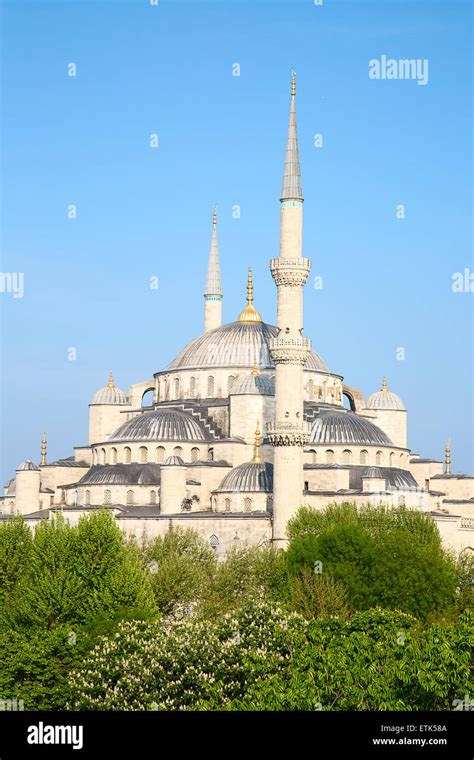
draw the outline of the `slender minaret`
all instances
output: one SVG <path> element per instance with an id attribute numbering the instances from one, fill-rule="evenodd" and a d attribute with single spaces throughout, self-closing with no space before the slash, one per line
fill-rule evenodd
<path id="1" fill-rule="evenodd" d="M 270 340 L 270 350 L 276 368 L 275 385 L 275 422 L 268 427 L 268 438 L 274 449 L 274 498 L 273 541 L 276 546 L 284 547 L 286 543 L 286 524 L 301 506 L 303 489 L 303 449 L 308 437 L 308 427 L 303 418 L 303 370 L 310 347 L 310 340 L 302 338 L 303 326 L 303 287 L 307 280 L 310 269 L 310 260 L 302 257 L 302 213 L 303 201 L 299 160 L 295 102 L 296 79 L 293 72 L 291 83 L 291 103 L 281 200 L 280 223 L 280 257 L 271 260 L 270 267 L 277 288 L 278 310 L 277 318 L 278 336 Z"/>
<path id="2" fill-rule="evenodd" d="M 47 448 L 47 444 L 46 433 L 44 432 L 42 437 L 41 446 L 41 461 L 40 466 L 44 466 L 48 463 L 46 462 Z"/>
<path id="3" fill-rule="evenodd" d="M 222 322 L 222 290 L 216 228 L 217 224 L 217 214 L 216 207 L 214 207 L 213 216 L 213 229 L 206 281 L 204 294 L 205 304 L 204 324 L 205 332 L 209 331 L 220 326 Z"/>

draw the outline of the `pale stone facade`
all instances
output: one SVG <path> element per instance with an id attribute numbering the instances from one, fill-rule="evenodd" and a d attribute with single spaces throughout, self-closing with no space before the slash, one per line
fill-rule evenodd
<path id="1" fill-rule="evenodd" d="M 223 297 L 217 240 L 217 216 L 214 210 L 211 245 L 204 294 L 204 333 L 190 341 L 166 367 L 130 387 L 127 393 L 116 387 L 111 374 L 107 385 L 96 392 L 89 403 L 89 444 L 80 443 L 69 458 L 48 463 L 44 437 L 39 466 L 28 460 L 20 465 L 0 501 L 3 519 L 20 512 L 31 526 L 59 511 L 72 522 L 98 508 L 111 509 L 121 527 L 129 534 L 151 538 L 179 526 L 196 529 L 220 555 L 236 543 L 285 545 L 287 523 L 302 503 L 321 510 L 329 503 L 384 504 L 397 508 L 402 504 L 431 514 L 446 544 L 460 552 L 474 545 L 474 476 L 451 473 L 450 450 L 446 451 L 445 463 L 411 454 L 407 433 L 407 410 L 399 397 L 386 384 L 366 398 L 360 390 L 344 383 L 343 375 L 331 371 L 303 333 L 303 289 L 312 266 L 303 249 L 303 204 L 296 123 L 295 84 L 293 79 L 283 184 L 280 200 L 280 253 L 270 261 L 270 271 L 277 290 L 276 326 L 264 321 L 254 306 L 252 271 L 248 273 L 247 304 L 236 320 L 222 324 Z"/>

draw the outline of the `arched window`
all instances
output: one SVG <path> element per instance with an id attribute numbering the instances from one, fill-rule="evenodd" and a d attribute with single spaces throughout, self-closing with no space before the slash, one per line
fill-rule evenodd
<path id="1" fill-rule="evenodd" d="M 362 450 L 360 453 L 360 464 L 364 465 L 367 464 L 368 460 L 368 451 L 366 450 Z"/>
<path id="2" fill-rule="evenodd" d="M 334 457 L 335 459 L 334 451 L 332 450 L 326 450 L 326 463 L 330 464 L 334 463 Z"/>
<path id="3" fill-rule="evenodd" d="M 111 464 L 117 464 L 117 449 L 114 447 L 113 446 L 110 452 L 110 458 Z"/>
<path id="4" fill-rule="evenodd" d="M 199 460 L 200 452 L 199 448 L 195 447 L 194 446 L 191 450 L 191 462 L 195 462 Z"/>
<path id="5" fill-rule="evenodd" d="M 209 448 L 208 451 L 208 461 L 214 461 L 214 450 L 213 448 Z"/>
<path id="6" fill-rule="evenodd" d="M 196 379 L 193 375 L 190 379 L 190 397 L 193 398 L 196 396 Z"/>
<path id="7" fill-rule="evenodd" d="M 207 382 L 207 397 L 211 398 L 214 397 L 215 387 L 215 383 L 214 378 L 213 376 L 209 376 Z"/>
<path id="8" fill-rule="evenodd" d="M 316 464 L 317 462 L 317 454 L 316 450 L 313 449 L 309 451 L 309 453 L 311 456 L 311 463 Z"/>
<path id="9" fill-rule="evenodd" d="M 230 512 L 231 510 L 231 502 L 230 498 L 225 498 L 224 502 L 225 512 Z"/>
<path id="10" fill-rule="evenodd" d="M 248 497 L 247 496 L 244 500 L 244 511 L 247 512 L 251 512 L 252 506 L 252 499 Z"/>
<path id="11" fill-rule="evenodd" d="M 233 375 L 231 375 L 228 377 L 227 386 L 228 394 L 231 391 L 235 381 L 235 376 Z"/>
<path id="12" fill-rule="evenodd" d="M 142 394 L 141 405 L 142 407 L 147 408 L 153 406 L 154 400 L 154 389 L 150 388 L 149 388 Z"/>
<path id="13" fill-rule="evenodd" d="M 131 450 L 128 446 L 124 448 L 124 462 L 128 464 L 129 463 L 131 463 Z"/>
<path id="14" fill-rule="evenodd" d="M 152 490 L 150 493 L 150 502 L 149 500 L 150 505 L 156 505 L 156 497 L 157 495 L 155 490 Z"/>
<path id="15" fill-rule="evenodd" d="M 215 550 L 219 544 L 219 540 L 217 536 L 214 533 L 210 538 L 209 542 L 211 547 Z"/>
<path id="16" fill-rule="evenodd" d="M 308 396 L 309 400 L 313 400 L 314 394 L 314 382 L 311 378 L 308 383 Z"/>
<path id="17" fill-rule="evenodd" d="M 146 446 L 141 446 L 139 449 L 139 462 L 142 463 L 147 463 L 148 459 L 148 450 Z"/>
<path id="18" fill-rule="evenodd" d="M 403 467 L 404 455 L 404 453 L 401 453 L 400 456 L 400 467 Z"/>
<path id="19" fill-rule="evenodd" d="M 173 450 L 173 455 L 176 456 L 182 457 L 183 455 L 183 451 L 182 447 L 178 446 L 175 446 Z"/>
<path id="20" fill-rule="evenodd" d="M 133 505 L 134 501 L 134 494 L 133 490 L 128 490 L 126 496 L 126 504 L 129 505 Z"/>
<path id="21" fill-rule="evenodd" d="M 378 465 L 382 465 L 383 455 L 382 451 L 377 451 L 376 454 L 376 464 Z"/>
<path id="22" fill-rule="evenodd" d="M 85 493 L 85 505 L 90 505 L 91 501 L 89 500 L 91 499 L 90 494 L 90 490 L 86 490 Z"/>
<path id="23" fill-rule="evenodd" d="M 163 446 L 159 446 L 156 450 L 156 462 L 161 464 L 164 460 L 165 456 L 165 449 Z"/>
<path id="24" fill-rule="evenodd" d="M 176 377 L 174 381 L 174 396 L 175 400 L 180 398 L 180 381 L 179 377 Z"/>
<path id="25" fill-rule="evenodd" d="M 343 464 L 351 464 L 352 462 L 352 454 L 351 450 L 349 450 L 345 449 L 342 454 L 342 458 Z"/>
<path id="26" fill-rule="evenodd" d="M 101 451 L 101 462 L 104 466 L 106 463 L 106 452 L 105 448 L 102 448 Z"/>
<path id="27" fill-rule="evenodd" d="M 110 505 L 111 503 L 111 491 L 109 490 L 105 490 L 104 493 L 104 505 Z"/>
<path id="28" fill-rule="evenodd" d="M 393 467 L 395 463 L 394 461 L 395 459 L 395 454 L 394 452 L 390 452 L 389 457 L 389 463 L 391 467 Z"/>

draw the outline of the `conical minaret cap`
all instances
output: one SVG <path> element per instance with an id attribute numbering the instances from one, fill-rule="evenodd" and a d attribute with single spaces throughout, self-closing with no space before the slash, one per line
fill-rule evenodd
<path id="1" fill-rule="evenodd" d="M 220 267 L 216 227 L 217 229 L 217 212 L 216 207 L 214 207 L 213 214 L 213 228 L 208 266 L 205 288 L 204 295 L 206 297 L 213 297 L 211 296 L 222 298 L 222 289 Z"/>
<path id="2" fill-rule="evenodd" d="M 296 115 L 295 97 L 296 91 L 296 74 L 292 71 L 290 112 L 283 179 L 281 197 L 280 201 L 291 200 L 296 200 L 303 201 L 299 155 Z"/>

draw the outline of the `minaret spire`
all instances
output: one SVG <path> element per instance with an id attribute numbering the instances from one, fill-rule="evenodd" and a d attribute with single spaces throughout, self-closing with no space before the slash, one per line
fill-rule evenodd
<path id="1" fill-rule="evenodd" d="M 269 340 L 271 354 L 275 367 L 275 420 L 268 427 L 268 438 L 274 449 L 273 502 L 274 506 L 272 535 L 274 546 L 285 546 L 287 542 L 286 525 L 301 505 L 303 494 L 303 449 L 308 437 L 308 424 L 304 421 L 303 398 L 303 371 L 310 348 L 310 340 L 303 338 L 303 287 L 307 280 L 310 269 L 310 260 L 302 257 L 302 236 L 303 202 L 296 121 L 296 108 L 295 104 L 296 80 L 292 71 L 290 113 L 280 208 L 280 256 L 271 260 L 270 269 L 277 288 L 278 311 L 277 316 L 278 336 Z"/>
<path id="2" fill-rule="evenodd" d="M 285 160 L 281 196 L 281 201 L 290 200 L 296 200 L 303 201 L 299 155 L 296 115 L 295 94 L 296 96 L 296 73 L 292 70 L 290 112 L 288 130 Z"/>
<path id="3" fill-rule="evenodd" d="M 447 441 L 445 451 L 445 474 L 447 475 L 451 475 L 451 438 L 448 438 Z"/>
<path id="4" fill-rule="evenodd" d="M 213 212 L 213 228 L 207 274 L 204 294 L 205 304 L 205 332 L 220 326 L 222 321 L 222 290 L 217 235 L 217 209 L 215 205 Z"/>
<path id="5" fill-rule="evenodd" d="M 42 437 L 41 446 L 41 466 L 42 466 L 46 465 L 47 443 L 46 437 L 46 433 L 44 432 Z"/>

